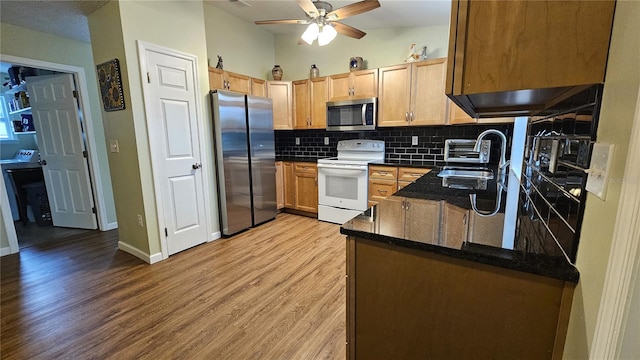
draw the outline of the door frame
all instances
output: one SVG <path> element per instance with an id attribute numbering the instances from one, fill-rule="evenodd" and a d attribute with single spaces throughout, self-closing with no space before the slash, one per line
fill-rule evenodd
<path id="1" fill-rule="evenodd" d="M 90 177 L 90 181 L 95 203 L 98 226 L 98 230 L 105 231 L 115 229 L 118 227 L 117 221 L 109 223 L 106 216 L 105 199 L 102 183 L 101 170 L 98 160 L 98 150 L 94 141 L 95 135 L 93 119 L 91 115 L 91 111 L 85 69 L 81 67 L 38 60 L 8 55 L 0 54 L 0 60 L 4 62 L 30 67 L 67 73 L 72 75 L 79 91 L 78 105 L 83 117 L 83 124 L 82 128 L 85 135 L 85 141 L 88 153 L 87 157 Z M 0 205 L 2 213 L 8 212 L 10 214 L 11 210 L 8 203 L 4 202 Z M 16 243 L 12 244 L 11 237 L 9 237 L 10 243 L 10 248 L 18 248 L 17 239 L 15 239 Z M 0 190 L 6 192 L 6 187 Z M 5 224 L 8 227 L 13 226 Z"/>
<path id="2" fill-rule="evenodd" d="M 145 55 L 148 50 L 169 56 L 181 58 L 192 63 L 194 83 L 196 118 L 201 164 L 210 164 L 206 150 L 205 143 L 204 111 L 202 107 L 201 95 L 197 56 L 169 48 L 142 41 L 137 39 L 138 57 L 140 68 L 140 73 L 144 103 L 144 109 L 147 129 L 155 125 L 151 123 L 152 113 L 149 107 L 149 96 L 148 83 L 145 75 L 148 71 L 148 66 Z M 164 210 L 160 177 L 162 173 L 160 164 L 162 157 L 156 145 L 157 139 L 153 138 L 151 131 L 146 131 L 149 143 L 152 174 L 152 179 L 154 186 L 154 198 L 156 206 L 156 214 L 158 226 L 158 232 L 161 238 L 161 251 L 163 260 L 169 257 L 168 251 L 167 236 L 162 236 L 165 227 Z M 202 176 L 205 219 L 206 234 L 210 237 L 207 242 L 214 240 L 211 236 L 211 210 L 209 184 L 210 184 L 208 176 L 209 169 L 204 168 L 201 172 Z"/>

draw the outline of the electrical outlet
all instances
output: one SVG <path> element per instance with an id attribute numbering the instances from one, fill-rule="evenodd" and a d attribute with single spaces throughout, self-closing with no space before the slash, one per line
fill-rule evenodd
<path id="1" fill-rule="evenodd" d="M 110 148 L 110 152 L 115 153 L 119 153 L 119 144 L 118 140 L 110 140 L 109 146 Z"/>
<path id="2" fill-rule="evenodd" d="M 595 143 L 593 146 L 590 168 L 586 171 L 588 175 L 587 181 L 585 189 L 605 201 L 610 168 L 613 156 L 614 144 Z"/>
<path id="3" fill-rule="evenodd" d="M 324 137 L 324 145 L 329 145 L 329 137 Z"/>
<path id="4" fill-rule="evenodd" d="M 300 139 L 301 138 L 297 137 L 295 139 L 295 145 L 300 145 Z"/>
<path id="5" fill-rule="evenodd" d="M 142 215 L 138 214 L 137 217 L 139 226 L 142 227 L 144 227 L 144 224 Z"/>
<path id="6" fill-rule="evenodd" d="M 418 145 L 418 136 L 412 136 L 412 146 L 414 145 Z"/>

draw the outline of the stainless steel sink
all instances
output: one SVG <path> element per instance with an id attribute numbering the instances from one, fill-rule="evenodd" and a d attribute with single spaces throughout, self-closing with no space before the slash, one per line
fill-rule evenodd
<path id="1" fill-rule="evenodd" d="M 489 180 L 494 178 L 494 174 L 490 169 L 482 168 L 474 168 L 448 167 L 444 167 L 438 175 L 438 177 L 447 178 L 471 179 L 484 180 Z"/>

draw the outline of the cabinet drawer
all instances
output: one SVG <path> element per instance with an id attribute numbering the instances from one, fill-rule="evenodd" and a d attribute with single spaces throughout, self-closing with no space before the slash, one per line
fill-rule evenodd
<path id="1" fill-rule="evenodd" d="M 398 170 L 398 181 L 404 181 L 413 182 L 418 179 L 422 176 L 430 171 L 432 169 L 422 168 L 412 168 L 400 167 Z"/>
<path id="2" fill-rule="evenodd" d="M 397 186 L 396 181 L 392 180 L 370 180 L 369 185 L 369 201 L 375 201 L 380 200 L 392 195 L 397 191 Z"/>
<path id="3" fill-rule="evenodd" d="M 397 178 L 397 171 L 398 171 L 397 167 L 385 166 L 373 166 L 373 165 L 369 167 L 369 179 L 378 179 L 391 180 L 395 181 Z"/>
<path id="4" fill-rule="evenodd" d="M 317 171 L 317 167 L 315 163 L 295 162 L 294 165 L 294 172 L 297 173 L 306 173 L 315 174 Z"/>

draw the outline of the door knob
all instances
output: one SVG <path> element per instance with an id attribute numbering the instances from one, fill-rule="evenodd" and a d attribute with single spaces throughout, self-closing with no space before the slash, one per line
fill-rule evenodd
<path id="1" fill-rule="evenodd" d="M 40 160 L 38 161 L 40 165 L 47 165 L 47 161 L 45 160 Z"/>
<path id="2" fill-rule="evenodd" d="M 192 165 L 192 168 L 195 170 L 200 169 L 202 166 L 202 164 L 198 163 L 196 163 Z"/>

